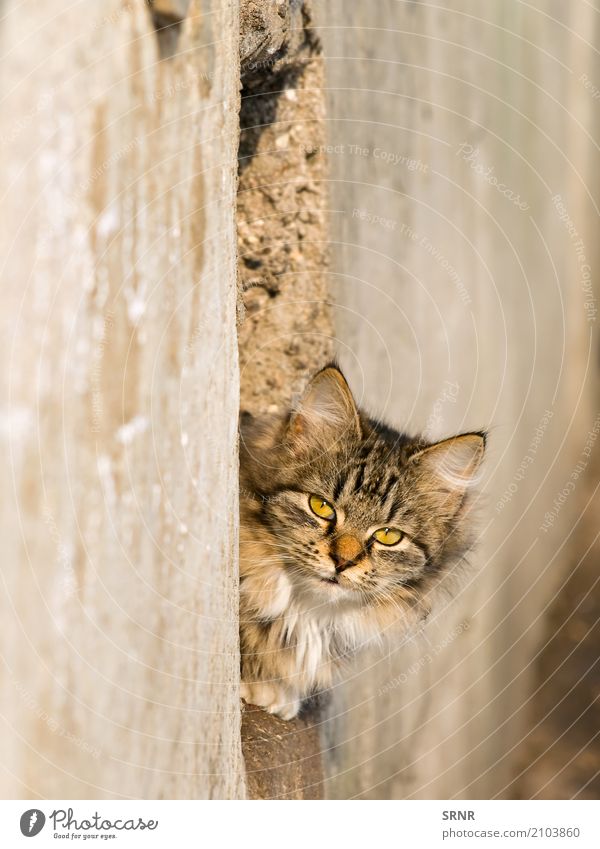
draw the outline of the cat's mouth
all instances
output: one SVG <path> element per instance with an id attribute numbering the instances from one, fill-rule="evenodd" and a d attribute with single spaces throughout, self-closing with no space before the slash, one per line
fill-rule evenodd
<path id="1" fill-rule="evenodd" d="M 346 578 L 340 578 L 337 574 L 329 577 L 318 576 L 318 585 L 320 588 L 320 598 L 333 604 L 361 602 L 362 596 L 359 588 Z"/>
<path id="2" fill-rule="evenodd" d="M 355 592 L 357 588 L 352 583 L 347 580 L 341 580 L 337 574 L 329 577 L 319 577 L 319 583 L 324 584 L 330 587 L 336 587 L 339 589 L 333 592 Z"/>

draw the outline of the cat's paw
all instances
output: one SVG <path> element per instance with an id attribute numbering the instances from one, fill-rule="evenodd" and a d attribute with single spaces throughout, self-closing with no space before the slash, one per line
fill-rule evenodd
<path id="1" fill-rule="evenodd" d="M 300 700 L 295 700 L 279 703 L 275 703 L 265 709 L 270 713 L 273 714 L 286 721 L 293 719 L 298 715 L 301 704 Z"/>
<path id="2" fill-rule="evenodd" d="M 270 714 L 274 714 L 284 720 L 290 720 L 297 716 L 302 702 L 298 699 L 290 699 L 288 695 L 282 688 L 272 684 L 264 683 L 241 683 L 240 695 L 245 702 L 260 707 Z"/>

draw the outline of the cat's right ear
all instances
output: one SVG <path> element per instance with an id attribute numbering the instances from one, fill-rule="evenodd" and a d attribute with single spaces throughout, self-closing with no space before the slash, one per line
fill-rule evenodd
<path id="1" fill-rule="evenodd" d="M 361 427 L 359 414 L 353 397 L 347 382 L 337 366 L 330 365 L 318 372 L 311 380 L 291 415 L 287 433 L 288 439 L 295 444 L 302 443 L 311 446 L 317 446 L 325 450 L 332 449 L 341 438 L 351 436 L 361 437 Z"/>

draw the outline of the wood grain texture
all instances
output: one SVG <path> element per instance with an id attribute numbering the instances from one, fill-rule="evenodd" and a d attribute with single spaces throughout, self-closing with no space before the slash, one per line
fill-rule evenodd
<path id="1" fill-rule="evenodd" d="M 246 706 L 242 715 L 242 737 L 248 796 L 252 799 L 323 799 L 323 769 L 318 721 L 318 713 L 308 716 L 302 716 L 290 721 L 284 721 L 253 706 Z"/>
<path id="2" fill-rule="evenodd" d="M 43 4 L 5 2 L 0 30 L 4 101 L 1 116 L 3 227 L 0 235 L 2 263 L 2 434 L 6 463 L 2 463 L 2 678 L 3 749 L 1 796 L 52 797 L 234 798 L 244 794 L 240 739 L 237 577 L 237 367 L 234 204 L 238 123 L 237 4 L 193 0 L 171 46 L 172 58 L 161 62 L 152 18 L 144 1 L 70 4 L 51 0 Z"/>

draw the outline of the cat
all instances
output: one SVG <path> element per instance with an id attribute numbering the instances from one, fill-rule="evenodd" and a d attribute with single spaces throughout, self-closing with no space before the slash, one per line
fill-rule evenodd
<path id="1" fill-rule="evenodd" d="M 342 673 L 347 661 L 360 649 L 401 633 L 427 616 L 436 590 L 460 569 L 473 538 L 474 486 L 485 450 L 486 432 L 465 433 L 433 444 L 422 438 L 414 439 L 370 418 L 358 408 L 339 366 L 330 363 L 311 379 L 296 408 L 271 423 L 242 418 L 240 445 L 241 515 L 240 544 L 240 622 L 242 699 L 286 720 L 295 718 L 307 697 L 330 688 Z"/>

